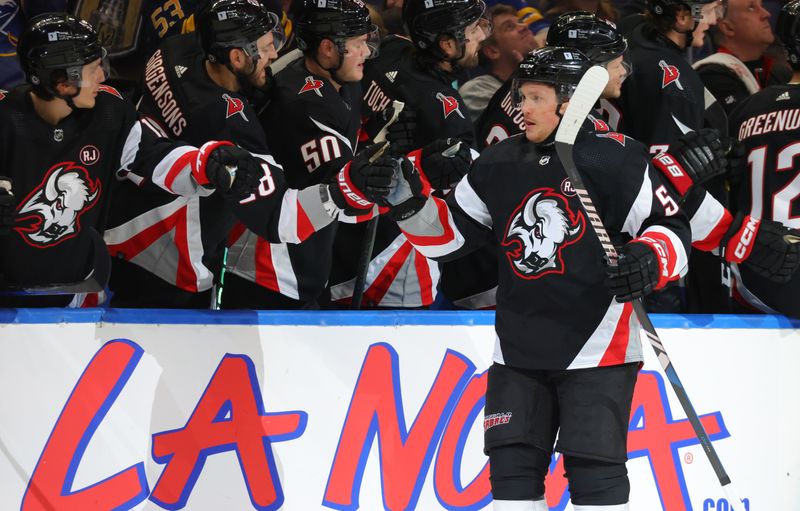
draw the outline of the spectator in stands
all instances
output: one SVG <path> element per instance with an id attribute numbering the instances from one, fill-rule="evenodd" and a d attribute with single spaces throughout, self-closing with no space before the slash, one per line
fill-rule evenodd
<path id="1" fill-rule="evenodd" d="M 694 66 L 705 86 L 717 99 L 729 114 L 742 99 L 769 85 L 784 84 L 791 78 L 791 70 L 763 54 L 775 39 L 770 23 L 770 14 L 764 7 L 761 0 L 729 0 L 727 12 L 724 18 L 718 22 L 715 40 L 719 46 L 717 53 L 695 63 Z"/>
<path id="2" fill-rule="evenodd" d="M 482 44 L 479 56 L 482 64 L 488 65 L 489 72 L 472 79 L 462 85 L 459 91 L 469 111 L 473 121 L 477 120 L 494 94 L 511 75 L 527 53 L 539 47 L 537 40 L 524 22 L 518 18 L 516 10 L 509 5 L 499 4 L 492 8 L 490 16 L 493 26 L 493 32 Z"/>

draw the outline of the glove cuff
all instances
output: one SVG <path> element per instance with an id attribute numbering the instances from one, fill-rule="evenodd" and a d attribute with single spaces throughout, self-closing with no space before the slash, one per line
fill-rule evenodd
<path id="1" fill-rule="evenodd" d="M 749 215 L 745 216 L 739 213 L 726 234 L 723 243 L 725 260 L 731 263 L 741 263 L 749 257 L 755 244 L 755 242 L 761 222 L 760 219 L 754 218 Z"/>
<path id="2" fill-rule="evenodd" d="M 336 179 L 336 186 L 331 187 L 331 198 L 338 207 L 342 209 L 346 209 L 367 210 L 372 208 L 373 203 L 362 196 L 360 191 L 353 183 L 350 176 L 352 162 L 348 162 L 339 172 Z"/>
<path id="3" fill-rule="evenodd" d="M 662 289 L 670 280 L 670 273 L 669 269 L 670 263 L 669 252 L 664 242 L 649 233 L 633 240 L 628 243 L 640 243 L 645 245 L 652 250 L 655 255 L 658 266 L 658 281 L 654 289 Z"/>
<path id="4" fill-rule="evenodd" d="M 206 166 L 209 158 L 215 149 L 222 146 L 233 146 L 234 144 L 228 141 L 209 141 L 201 146 L 197 151 L 196 157 L 191 170 L 194 180 L 201 186 L 209 185 L 211 182 L 208 177 L 206 171 Z"/>
<path id="5" fill-rule="evenodd" d="M 681 196 L 685 196 L 694 183 L 678 161 L 673 156 L 666 152 L 662 152 L 652 158 L 652 163 L 670 183 L 677 191 Z"/>

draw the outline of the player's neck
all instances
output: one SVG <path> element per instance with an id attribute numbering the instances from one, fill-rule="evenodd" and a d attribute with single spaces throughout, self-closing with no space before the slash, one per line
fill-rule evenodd
<path id="1" fill-rule="evenodd" d="M 686 44 L 686 38 L 687 38 L 686 34 L 673 30 L 669 30 L 663 35 L 668 39 L 678 46 L 680 48 L 685 48 Z"/>
<path id="2" fill-rule="evenodd" d="M 205 62 L 205 68 L 208 75 L 212 82 L 226 90 L 234 92 L 238 92 L 240 89 L 240 85 L 236 75 L 223 65 L 212 63 L 207 60 Z"/>
<path id="3" fill-rule="evenodd" d="M 737 58 L 743 62 L 754 61 L 760 59 L 767 47 L 767 46 L 755 48 L 751 46 L 743 45 L 738 45 L 735 41 L 729 40 L 731 41 L 725 41 L 722 45 L 728 50 Z"/>
<path id="4" fill-rule="evenodd" d="M 341 90 L 341 85 L 332 77 L 331 73 L 320 65 L 314 58 L 310 56 L 305 56 L 305 66 L 310 72 L 323 78 L 327 81 L 330 82 L 337 92 Z"/>
<path id="5" fill-rule="evenodd" d="M 72 109 L 67 105 L 66 101 L 60 98 L 55 98 L 51 100 L 44 100 L 40 98 L 32 92 L 29 92 L 34 109 L 38 116 L 44 120 L 48 124 L 55 126 L 62 120 L 72 113 Z"/>
<path id="6" fill-rule="evenodd" d="M 452 73 L 453 71 L 453 64 L 448 60 L 443 60 L 438 63 L 438 67 L 442 70 L 448 73 Z"/>

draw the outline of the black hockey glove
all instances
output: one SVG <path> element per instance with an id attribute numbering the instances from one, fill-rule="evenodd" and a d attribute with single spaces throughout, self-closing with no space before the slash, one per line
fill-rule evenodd
<path id="1" fill-rule="evenodd" d="M 757 274 L 765 278 L 778 283 L 785 283 L 790 280 L 800 265 L 800 232 L 787 228 L 778 222 L 767 220 L 759 220 L 739 213 L 732 223 L 721 244 L 724 249 L 724 257 L 729 262 L 741 263 Z"/>
<path id="2" fill-rule="evenodd" d="M 699 185 L 719 175 L 724 174 L 727 169 L 726 155 L 728 150 L 728 142 L 720 140 L 718 130 L 705 128 L 698 131 L 685 134 L 672 145 L 667 153 L 660 153 L 652 159 L 653 164 L 675 188 L 683 198 L 693 185 Z"/>
<path id="3" fill-rule="evenodd" d="M 749 171 L 749 165 L 747 159 L 747 152 L 745 146 L 739 142 L 735 142 L 727 157 L 728 167 L 728 176 L 731 186 L 737 186 L 746 177 Z"/>
<path id="4" fill-rule="evenodd" d="M 198 184 L 208 187 L 212 187 L 222 193 L 227 194 L 237 199 L 243 199 L 255 192 L 265 174 L 262 161 L 254 156 L 248 151 L 229 143 L 212 141 L 205 144 L 199 149 L 198 162 L 192 172 Z"/>
<path id="5" fill-rule="evenodd" d="M 12 180 L 4 176 L 0 176 L 0 235 L 8 235 L 15 222 L 16 214 L 15 210 L 16 206 L 16 198 L 12 191 Z"/>
<path id="6" fill-rule="evenodd" d="M 606 269 L 606 285 L 619 302 L 627 302 L 644 296 L 652 292 L 659 284 L 660 272 L 658 258 L 654 250 L 648 244 L 634 240 L 624 245 L 619 252 L 617 265 L 609 265 Z"/>
<path id="7" fill-rule="evenodd" d="M 414 134 L 416 130 L 416 114 L 410 110 L 403 110 L 398 117 L 387 129 L 386 139 L 391 143 L 392 149 L 395 153 L 403 154 L 414 149 L 413 145 L 414 141 Z M 394 113 L 394 107 L 390 106 L 380 112 L 376 112 L 365 121 L 363 125 L 363 129 L 369 140 L 373 141 L 378 134 L 387 124 L 391 119 Z"/>
<path id="8" fill-rule="evenodd" d="M 348 211 L 353 209 L 363 211 L 371 209 L 374 203 L 381 203 L 389 194 L 391 190 L 392 178 L 398 165 L 397 161 L 382 153 L 388 147 L 388 143 L 372 145 L 358 153 L 353 160 L 342 168 L 336 176 L 336 182 L 329 186 L 329 191 L 331 198 L 338 208 Z"/>
<path id="9" fill-rule="evenodd" d="M 438 139 L 421 149 L 421 172 L 428 181 L 433 189 L 446 190 L 455 186 L 468 171 L 472 163 L 471 153 L 469 145 L 454 138 Z"/>
<path id="10" fill-rule="evenodd" d="M 391 193 L 384 199 L 384 205 L 390 206 L 389 216 L 396 221 L 404 220 L 414 215 L 423 207 L 430 193 L 430 186 L 425 186 L 415 165 L 404 156 L 397 160 L 399 164 L 395 171 Z"/>

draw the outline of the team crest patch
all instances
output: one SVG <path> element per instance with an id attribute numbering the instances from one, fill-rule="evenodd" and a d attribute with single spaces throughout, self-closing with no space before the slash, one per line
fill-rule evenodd
<path id="1" fill-rule="evenodd" d="M 314 79 L 312 76 L 308 76 L 305 78 L 305 82 L 298 93 L 299 94 L 311 91 L 315 92 L 319 97 L 322 97 L 321 89 L 324 85 L 323 81 Z"/>
<path id="2" fill-rule="evenodd" d="M 583 212 L 579 210 L 577 214 L 572 211 L 565 197 L 551 188 L 539 188 L 529 193 L 511 215 L 502 244 L 506 251 L 506 255 L 514 273 L 519 277 L 527 280 L 539 278 L 550 273 L 563 274 L 565 270 L 562 254 L 564 248 L 578 241 L 585 233 L 585 222 Z"/>
<path id="3" fill-rule="evenodd" d="M 660 60 L 658 64 L 661 68 L 663 72 L 662 81 L 662 89 L 673 83 L 681 90 L 684 90 L 682 85 L 679 80 L 680 76 L 680 72 L 676 66 L 667 64 L 664 60 Z"/>
<path id="4" fill-rule="evenodd" d="M 453 112 L 457 113 L 463 120 L 465 118 L 461 111 L 460 112 L 460 107 L 457 99 L 451 96 L 447 96 L 439 92 L 436 95 L 436 99 L 442 102 L 443 108 L 443 114 L 446 120 Z"/>
<path id="5" fill-rule="evenodd" d="M 97 203 L 101 193 L 101 183 L 99 179 L 93 180 L 86 169 L 71 162 L 63 162 L 55 165 L 50 169 L 43 180 L 17 207 L 17 226 L 13 229 L 18 232 L 26 243 L 37 248 L 43 248 L 55 245 L 75 236 L 80 232 L 80 217 Z"/>
<path id="6" fill-rule="evenodd" d="M 609 125 L 604 121 L 600 119 L 596 118 L 592 116 L 588 116 L 592 122 L 596 131 L 606 132 L 610 131 Z"/>
<path id="7" fill-rule="evenodd" d="M 99 85 L 98 88 L 99 91 L 105 92 L 114 96 L 120 99 L 124 99 L 121 93 L 115 88 L 107 85 Z"/>
<path id="8" fill-rule="evenodd" d="M 5 90 L 0 90 L 0 101 L 4 100 L 6 97 L 7 91 Z"/>
<path id="9" fill-rule="evenodd" d="M 597 133 L 596 136 L 602 138 L 608 138 L 613 140 L 619 143 L 620 145 L 625 146 L 626 138 L 623 134 L 616 132 L 610 132 L 606 133 Z"/>
<path id="10" fill-rule="evenodd" d="M 511 422 L 512 416 L 512 412 L 503 412 L 485 416 L 484 421 L 484 432 L 491 428 L 498 425 L 507 424 Z"/>
<path id="11" fill-rule="evenodd" d="M 232 97 L 227 94 L 223 94 L 222 96 L 226 101 L 227 110 L 226 114 L 226 118 L 230 118 L 234 115 L 239 114 L 244 120 L 250 122 L 247 118 L 244 113 L 244 103 L 241 99 Z"/>

